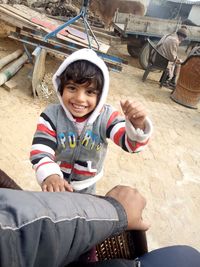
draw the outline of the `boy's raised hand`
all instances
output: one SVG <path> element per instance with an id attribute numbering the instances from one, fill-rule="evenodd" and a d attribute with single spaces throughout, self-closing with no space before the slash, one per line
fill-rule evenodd
<path id="1" fill-rule="evenodd" d="M 129 120 L 135 128 L 135 129 L 139 128 L 143 130 L 145 129 L 145 119 L 147 115 L 146 109 L 145 108 L 142 103 L 132 100 L 121 100 L 120 103 L 122 110 L 127 119 L 129 119 Z"/>
<path id="2" fill-rule="evenodd" d="M 61 178 L 59 175 L 55 174 L 48 176 L 43 182 L 41 186 L 42 190 L 42 191 L 47 192 L 61 192 L 66 191 L 73 192 L 73 188 L 72 187 L 66 180 Z"/>

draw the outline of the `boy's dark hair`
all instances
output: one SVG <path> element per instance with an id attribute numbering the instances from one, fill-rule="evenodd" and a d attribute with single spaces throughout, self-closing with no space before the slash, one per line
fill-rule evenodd
<path id="1" fill-rule="evenodd" d="M 93 82 L 96 88 L 95 88 L 98 92 L 100 96 L 102 91 L 104 81 L 103 74 L 100 68 L 99 68 L 94 64 L 88 61 L 84 60 L 78 60 L 68 65 L 64 72 L 61 74 L 60 78 L 61 82 L 60 86 L 58 90 L 61 96 L 62 96 L 64 87 L 69 82 L 67 81 L 71 80 L 76 83 L 81 84 L 88 83 L 88 86 Z"/>

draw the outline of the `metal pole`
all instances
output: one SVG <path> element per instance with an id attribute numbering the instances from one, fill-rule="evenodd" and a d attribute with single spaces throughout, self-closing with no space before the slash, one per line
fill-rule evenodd
<path id="1" fill-rule="evenodd" d="M 84 0 L 83 2 L 83 6 L 87 8 L 89 4 L 89 0 Z"/>
<path id="2" fill-rule="evenodd" d="M 24 53 L 21 57 L 14 62 L 13 62 L 11 66 L 10 66 L 5 70 L 0 73 L 0 86 L 2 85 L 13 76 L 14 76 L 16 72 L 17 74 L 17 72 L 24 64 L 28 59 L 28 57 L 26 53 Z"/>
<path id="3" fill-rule="evenodd" d="M 0 69 L 1 69 L 6 65 L 15 59 L 16 59 L 21 55 L 23 54 L 23 50 L 21 49 L 19 49 L 17 50 L 11 54 L 5 57 L 0 59 Z"/>

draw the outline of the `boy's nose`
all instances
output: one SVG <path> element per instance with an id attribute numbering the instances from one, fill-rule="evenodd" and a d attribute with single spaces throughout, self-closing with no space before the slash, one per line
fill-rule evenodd
<path id="1" fill-rule="evenodd" d="M 79 101 L 84 101 L 85 100 L 85 96 L 84 92 L 79 90 L 76 94 L 76 99 Z"/>

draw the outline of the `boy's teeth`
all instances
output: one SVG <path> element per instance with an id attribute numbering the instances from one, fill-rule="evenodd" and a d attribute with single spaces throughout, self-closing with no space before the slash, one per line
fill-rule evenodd
<path id="1" fill-rule="evenodd" d="M 80 109 L 84 109 L 86 107 L 78 105 L 74 104 L 73 103 L 74 108 Z"/>

